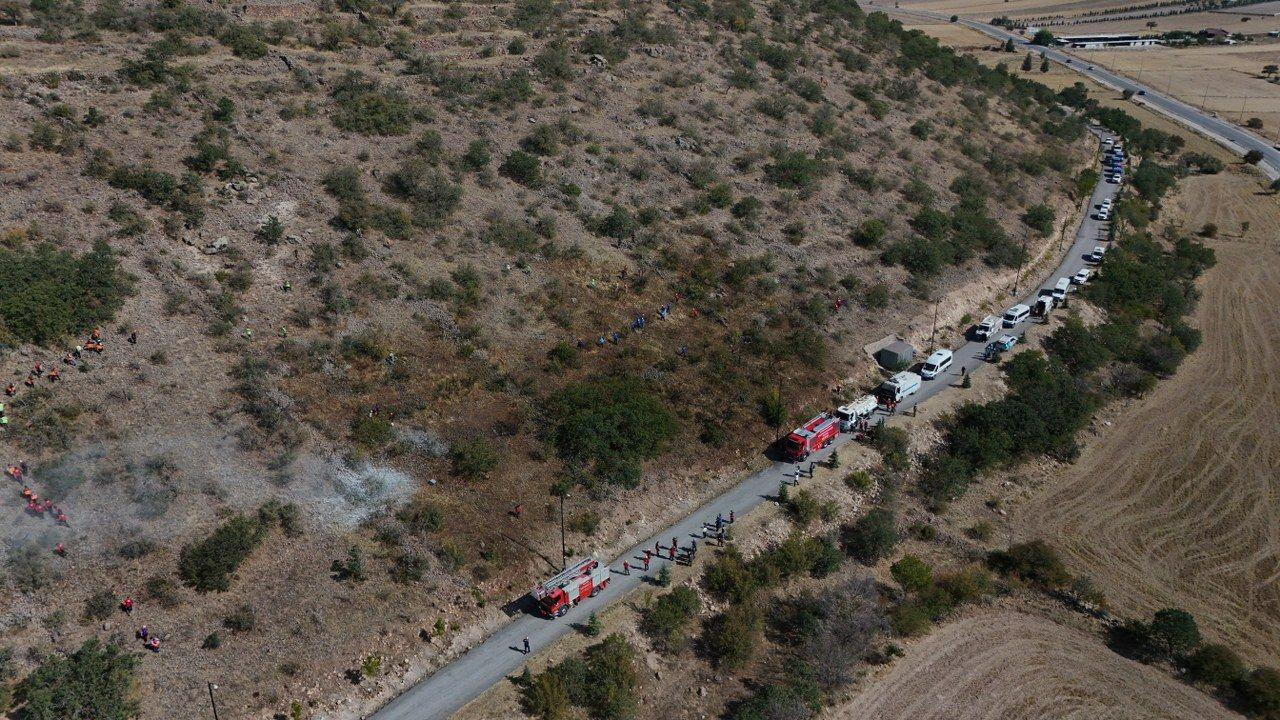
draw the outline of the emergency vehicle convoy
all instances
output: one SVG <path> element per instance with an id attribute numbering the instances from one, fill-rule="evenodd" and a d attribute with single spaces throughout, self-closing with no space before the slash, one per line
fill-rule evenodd
<path id="1" fill-rule="evenodd" d="M 550 619 L 562 616 L 571 608 L 586 598 L 595 596 L 608 585 L 610 574 L 610 569 L 593 556 L 581 559 L 556 575 L 533 588 L 530 594 L 537 603 L 541 613 Z"/>
<path id="2" fill-rule="evenodd" d="M 789 460 L 801 460 L 807 457 L 810 453 L 825 447 L 831 443 L 837 436 L 840 430 L 837 417 L 823 413 L 814 417 L 804 425 L 794 430 L 783 440 L 783 453 Z"/>

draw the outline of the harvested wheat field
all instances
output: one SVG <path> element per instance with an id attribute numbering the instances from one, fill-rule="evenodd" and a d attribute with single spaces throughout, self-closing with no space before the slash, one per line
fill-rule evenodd
<path id="1" fill-rule="evenodd" d="M 1202 279 L 1202 297 L 1192 322 L 1203 331 L 1203 343 L 1174 376 L 1142 400 L 1121 411 L 1108 433 L 1090 442 L 1080 459 L 1030 498 L 1010 509 L 1015 536 L 1049 538 L 1065 552 L 1073 571 L 1090 575 L 1120 612 L 1137 615 L 1171 605 L 1194 612 L 1208 637 L 1225 642 L 1255 662 L 1275 664 L 1280 643 L 1280 562 L 1280 495 L 1273 479 L 1280 464 L 1280 376 L 1273 361 L 1280 352 L 1280 262 L 1276 197 L 1258 194 L 1256 181 L 1229 173 L 1218 176 L 1188 178 L 1167 205 L 1170 218 L 1181 217 L 1188 230 L 1212 221 L 1222 230 L 1213 245 L 1219 262 Z M 1239 230 L 1246 220 L 1251 227 L 1242 237 Z"/>
<path id="2" fill-rule="evenodd" d="M 1111 652 L 1096 638 L 1080 630 L 1059 625 L 1050 620 L 1009 610 L 994 610 L 977 614 L 941 628 L 909 650 L 906 656 L 849 703 L 832 711 L 829 717 L 850 720 L 865 718 L 884 720 L 930 717 L 963 720 L 1026 718 L 1196 718 L 1239 718 L 1212 698 L 1154 668 L 1137 663 Z"/>

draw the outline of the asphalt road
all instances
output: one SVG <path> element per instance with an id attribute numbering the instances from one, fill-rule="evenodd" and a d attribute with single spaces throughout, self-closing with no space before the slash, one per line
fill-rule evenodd
<path id="1" fill-rule="evenodd" d="M 1003 42 L 1011 38 L 1016 43 L 1038 53 L 1043 52 L 1047 57 L 1099 82 L 1122 91 L 1131 90 L 1135 95 L 1134 100 L 1183 124 L 1194 128 L 1242 156 L 1249 150 L 1259 150 L 1264 158 L 1258 165 L 1270 179 L 1280 178 L 1280 152 L 1267 140 L 1237 125 L 1163 94 L 1134 80 L 1089 62 L 1086 51 L 1076 55 L 1071 55 L 1055 47 L 1046 47 L 1032 44 L 1022 35 L 979 21 L 960 17 L 956 22 Z M 949 21 L 950 15 L 926 10 L 894 8 L 888 8 L 872 4 L 869 8 L 893 14 Z"/>
<path id="2" fill-rule="evenodd" d="M 527 636 L 535 653 L 572 630 L 572 623 L 584 623 L 591 612 L 598 611 L 653 578 L 666 560 L 654 561 L 647 576 L 633 568 L 628 576 L 621 573 L 622 561 L 630 559 L 632 566 L 638 564 L 646 549 L 668 548 L 674 536 L 681 548 L 687 548 L 695 538 L 704 547 L 707 541 L 701 535 L 705 524 L 714 524 L 718 512 L 727 520 L 731 512 L 740 517 L 775 495 L 781 482 L 795 480 L 796 464 L 778 462 L 755 474 L 676 523 L 612 560 L 613 574 L 608 586 L 597 597 L 588 599 L 560 619 L 550 620 L 527 614 L 519 615 L 471 650 L 410 689 L 371 716 L 372 720 L 443 720 L 498 682 L 518 671 L 526 659 L 521 651 L 523 639 Z M 1061 265 L 1039 286 L 1027 288 L 1026 304 L 1031 305 L 1042 288 L 1051 288 L 1059 277 L 1070 276 L 1086 265 L 1084 258 L 1106 235 L 1106 225 L 1093 218 L 1097 204 L 1116 193 L 1118 187 L 1101 180 L 1093 192 L 1084 220 Z M 980 358 L 985 342 L 969 342 L 954 350 L 955 358 L 952 368 L 943 376 L 923 382 L 919 391 L 899 404 L 899 413 L 927 400 L 960 378 L 962 367 L 973 373 L 986 365 Z M 819 462 L 853 438 L 851 434 L 842 434 L 826 449 L 812 454 L 809 460 Z M 1026 322 L 1000 332 L 1018 334 L 1028 326 Z M 800 478 L 801 488 L 807 480 Z"/>

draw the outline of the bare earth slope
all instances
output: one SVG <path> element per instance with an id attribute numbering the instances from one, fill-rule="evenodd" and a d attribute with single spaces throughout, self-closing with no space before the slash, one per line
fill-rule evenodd
<path id="1" fill-rule="evenodd" d="M 1232 236 L 1214 241 L 1218 263 L 1202 280 L 1203 295 L 1192 324 L 1204 332 L 1203 344 L 1172 377 L 1113 421 L 1117 429 L 1090 443 L 1078 462 L 1012 513 L 1016 536 L 1050 538 L 1065 551 L 1072 569 L 1090 575 L 1120 612 L 1136 614 L 1174 605 L 1194 613 L 1208 633 L 1259 663 L 1275 663 L 1280 635 L 1280 601 L 1276 553 L 1280 545 L 1280 513 L 1273 469 L 1280 465 L 1280 377 L 1273 362 L 1280 350 L 1280 268 L 1277 264 L 1275 199 L 1254 194 L 1250 180 L 1229 176 L 1187 179 L 1169 210 L 1191 229 L 1212 221 Z M 1250 231 L 1241 239 L 1237 233 L 1243 220 L 1251 223 Z"/>
<path id="2" fill-rule="evenodd" d="M 993 610 L 976 614 L 940 629 L 912 648 L 889 672 L 875 681 L 851 702 L 832 711 L 829 717 L 842 719 L 871 718 L 886 720 L 929 717 L 962 720 L 1029 718 L 1127 718 L 1239 718 L 1206 695 L 1165 675 L 1162 671 L 1133 662 L 1109 651 L 1095 637 L 1049 620 L 1009 610 Z"/>

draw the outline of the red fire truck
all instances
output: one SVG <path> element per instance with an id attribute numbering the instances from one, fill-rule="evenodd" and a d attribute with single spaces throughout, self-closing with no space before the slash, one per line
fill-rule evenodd
<path id="1" fill-rule="evenodd" d="M 782 449 L 785 456 L 790 460 L 803 460 L 812 452 L 827 446 L 835 439 L 839 432 L 838 419 L 825 413 L 813 418 L 801 427 L 797 428 L 783 440 Z"/>
<path id="2" fill-rule="evenodd" d="M 571 608 L 587 597 L 593 597 L 608 585 L 610 574 L 609 568 L 601 563 L 594 557 L 588 557 L 580 560 L 546 581 L 535 586 L 530 593 L 544 615 L 550 618 L 562 616 Z"/>

